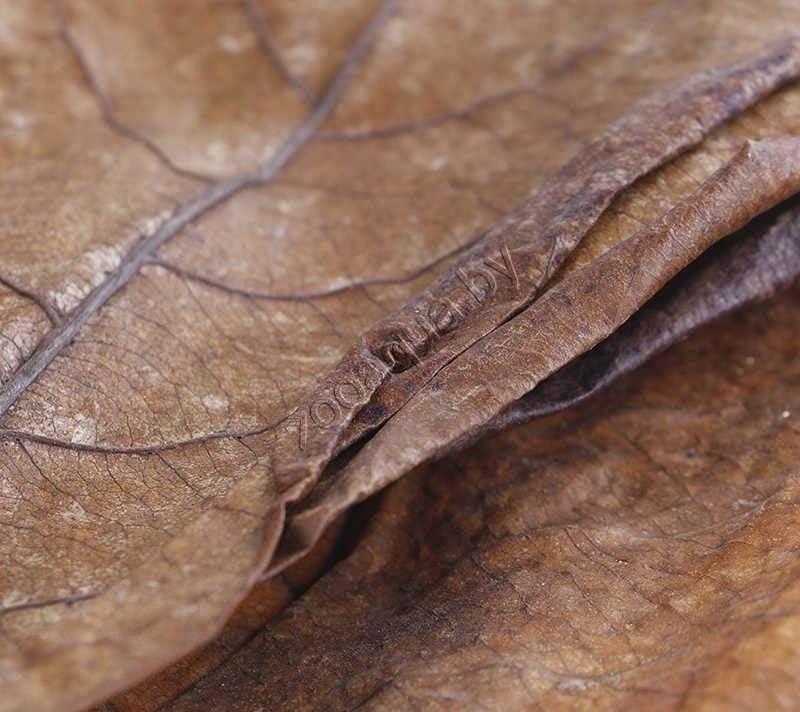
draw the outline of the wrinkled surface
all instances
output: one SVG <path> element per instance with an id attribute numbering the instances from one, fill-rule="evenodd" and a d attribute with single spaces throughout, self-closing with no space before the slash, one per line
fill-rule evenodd
<path id="1" fill-rule="evenodd" d="M 797 272 L 793 195 L 800 190 L 800 40 L 786 33 L 797 7 L 786 3 L 643 3 L 261 2 L 93 3 L 74 0 L 9 0 L 0 6 L 0 190 L 5 208 L 0 223 L 0 710 L 80 709 L 122 690 L 213 638 L 266 569 L 271 580 L 258 585 L 214 644 L 114 703 L 134 709 L 156 708 L 192 687 L 176 704 L 196 710 L 211 684 L 255 665 L 254 648 L 266 667 L 239 687 L 242 710 L 267 705 L 349 706 L 372 694 L 376 703 L 400 704 L 400 663 L 427 652 L 481 658 L 468 644 L 481 593 L 457 576 L 439 594 L 460 621 L 449 633 L 423 620 L 390 633 L 400 582 L 418 565 L 420 582 L 447 567 L 450 536 L 494 581 L 555 610 L 570 607 L 570 594 L 513 553 L 486 564 L 494 549 L 472 531 L 472 516 L 524 521 L 574 506 L 535 488 L 527 462 L 538 457 L 552 477 L 580 482 L 568 496 L 605 507 L 594 487 L 616 467 L 627 490 L 603 521 L 622 532 L 629 518 L 663 511 L 639 449 L 619 445 L 626 423 L 596 413 L 603 439 L 575 413 L 553 440 L 510 435 L 504 455 L 494 440 L 453 461 L 468 469 L 464 492 L 433 483 L 444 464 L 423 469 L 391 494 L 353 554 L 277 624 L 277 639 L 352 661 L 353 689 L 326 693 L 331 666 L 299 666 L 263 647 L 259 628 L 326 567 L 338 524 L 351 506 L 417 467 L 492 430 L 532 416 L 550 382 L 605 354 L 623 354 L 600 379 L 604 385 L 716 315 L 786 286 Z M 775 350 L 762 381 L 734 380 L 731 345 L 699 341 L 720 352 L 686 368 L 684 391 L 656 371 L 641 377 L 642 398 L 674 398 L 640 424 L 658 445 L 645 461 L 676 456 L 668 438 L 725 444 L 720 461 L 735 462 L 742 486 L 766 476 L 776 492 L 789 487 L 790 442 L 757 443 L 777 436 L 757 417 L 712 410 L 700 423 L 678 417 L 717 378 L 728 379 L 748 403 L 792 393 L 790 322 L 765 339 Z M 482 616 L 515 661 L 533 644 L 566 661 L 528 657 L 547 669 L 585 677 L 617 671 L 606 623 L 612 599 L 621 626 L 641 610 L 592 569 L 580 584 L 596 615 L 582 634 L 597 638 L 572 650 L 556 629 L 516 642 L 513 624 Z M 478 705 L 562 702 L 559 678 L 542 674 L 523 698 L 499 674 L 471 675 L 467 685 L 444 662 L 429 695 Z M 742 650 L 681 638 L 680 646 L 718 671 L 703 694 L 722 695 L 737 666 L 767 645 L 742 624 Z M 792 577 L 779 535 L 731 555 L 726 575 L 749 585 L 772 555 L 777 579 Z M 694 549 L 678 564 L 692 573 L 702 625 L 735 632 L 738 618 L 703 587 Z M 343 600 L 313 603 L 342 572 L 364 589 L 362 605 L 377 607 L 375 619 Z M 693 261 L 720 239 L 742 247 L 709 251 L 706 276 L 674 306 L 661 288 L 683 284 Z M 706 452 L 703 473 L 681 459 L 672 484 L 697 476 L 700 488 L 724 487 L 732 475 Z M 701 531 L 726 517 L 724 497 L 686 515 Z M 388 647 L 375 676 L 358 673 L 358 654 Z M 493 508 L 486 492 L 503 492 L 509 467 L 519 484 Z M 400 526 L 409 527 L 418 543 L 394 551 Z M 548 461 L 563 436 L 574 460 Z M 527 685 L 530 669 L 504 658 L 507 669 Z M 655 617 L 641 635 L 657 640 L 666 620 Z M 648 572 L 668 547 L 641 553 Z M 774 668 L 791 672 L 792 657 L 775 653 Z M 414 607 L 422 589 L 411 586 L 402 605 Z M 789 526 L 768 507 L 767 528 Z M 587 451 L 612 458 L 605 464 L 581 458 Z M 592 383 L 572 391 L 571 401 L 593 392 Z M 735 342 L 735 320 L 720 333 Z"/>
<path id="2" fill-rule="evenodd" d="M 514 402 L 492 422 L 485 432 L 499 431 L 514 424 L 559 411 L 587 399 L 706 322 L 755 300 L 764 300 L 792 284 L 800 274 L 800 207 L 796 198 L 749 223 L 744 229 L 726 238 L 721 245 L 711 250 L 672 281 L 622 327 L 595 348 L 566 366 L 524 397 Z"/>
<path id="3" fill-rule="evenodd" d="M 288 540 L 316 541 L 325 525 L 349 506 L 397 479 L 415 466 L 430 460 L 452 443 L 472 437 L 487 423 L 550 375 L 612 334 L 671 278 L 714 243 L 738 229 L 767 209 L 800 191 L 800 138 L 793 137 L 747 144 L 729 163 L 715 173 L 698 189 L 654 225 L 617 244 L 590 263 L 563 279 L 529 308 L 477 343 L 444 369 L 356 455 L 333 484 L 290 521 Z M 565 329 L 562 314 L 570 313 L 569 326 Z"/>
<path id="4" fill-rule="evenodd" d="M 421 469 L 389 490 L 358 549 L 214 674 L 177 699 L 168 710 L 254 710 L 260 705 L 308 709 L 794 709 L 797 701 L 798 599 L 798 414 L 800 410 L 800 291 L 795 289 L 772 304 L 759 305 L 696 334 L 600 398 L 485 441 L 458 456 Z"/>

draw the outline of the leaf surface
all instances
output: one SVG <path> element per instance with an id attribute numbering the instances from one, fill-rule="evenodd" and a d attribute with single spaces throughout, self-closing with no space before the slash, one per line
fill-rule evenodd
<path id="1" fill-rule="evenodd" d="M 791 709 L 797 689 L 797 531 L 798 290 L 705 328 L 596 399 L 485 440 L 460 454 L 417 470 L 388 491 L 358 548 L 272 623 L 260 631 L 223 666 L 200 681 L 165 709 L 249 710 L 267 701 L 279 709 L 638 709 Z"/>
<path id="2" fill-rule="evenodd" d="M 800 161 L 800 43 L 787 33 L 793 3 L 771 3 L 769 12 L 736 2 L 698 7 L 693 3 L 544 3 L 344 2 L 321 8 L 315 3 L 118 3 L 7 1 L 0 10 L 2 196 L 0 309 L 0 710 L 80 709 L 121 691 L 213 638 L 266 569 L 273 579 L 250 597 L 261 611 L 244 625 L 255 629 L 315 577 L 332 545 L 322 534 L 359 501 L 422 464 L 490 431 L 534 415 L 551 382 L 605 354 L 625 353 L 596 383 L 609 383 L 700 323 L 788 284 L 796 272 L 794 216 Z M 726 236 L 735 251 L 713 250 L 683 303 L 673 305 L 664 287 L 682 284 L 693 261 Z M 213 655 L 175 685 L 182 690 L 222 661 Z M 674 328 L 656 324 L 662 301 Z M 724 420 L 707 424 L 715 433 L 734 426 Z M 769 250 L 781 248 L 786 260 L 771 263 Z M 572 389 L 570 403 L 597 389 Z M 712 276 L 734 268 L 736 283 Z M 477 454 L 474 469 L 495 467 Z"/>

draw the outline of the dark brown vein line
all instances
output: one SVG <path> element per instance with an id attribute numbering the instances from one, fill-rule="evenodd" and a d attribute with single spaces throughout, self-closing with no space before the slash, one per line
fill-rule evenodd
<path id="1" fill-rule="evenodd" d="M 258 182 L 263 182 L 272 178 L 302 146 L 309 142 L 332 113 L 351 80 L 356 69 L 369 50 L 376 35 L 398 7 L 400 0 L 384 0 L 360 36 L 352 46 L 336 75 L 308 118 L 277 152 L 271 161 L 255 173 Z M 277 169 L 270 172 L 272 163 L 277 164 Z"/>
<path id="2" fill-rule="evenodd" d="M 469 240 L 440 255 L 410 272 L 397 277 L 380 277 L 356 280 L 340 286 L 324 290 L 303 292 L 269 292 L 238 287 L 184 268 L 159 258 L 153 258 L 147 262 L 167 270 L 184 279 L 232 294 L 247 298 L 267 301 L 304 302 L 328 299 L 352 291 L 384 286 L 398 286 L 414 281 L 443 263 L 478 243 L 485 236 L 485 231 L 474 236 Z"/>
<path id="3" fill-rule="evenodd" d="M 498 93 L 479 98 L 460 107 L 441 114 L 426 118 L 401 122 L 377 128 L 361 130 L 347 130 L 332 132 L 320 132 L 314 140 L 322 142 L 348 142 L 377 140 L 437 127 L 448 122 L 465 119 L 482 110 L 511 100 L 522 95 L 533 94 L 540 94 L 540 82 L 523 84 Z"/>
<path id="4" fill-rule="evenodd" d="M 270 159 L 254 172 L 219 181 L 208 186 L 194 197 L 176 207 L 170 216 L 162 220 L 160 226 L 151 234 L 142 236 L 122 259 L 117 267 L 70 313 L 69 317 L 48 333 L 32 356 L 24 362 L 0 392 L 0 419 L 4 416 L 11 406 L 27 388 L 50 364 L 74 338 L 78 332 L 118 290 L 128 283 L 146 261 L 166 242 L 190 223 L 243 189 L 261 185 L 273 179 L 281 170 L 308 142 L 333 111 L 348 85 L 358 65 L 368 52 L 375 37 L 397 7 L 397 0 L 386 0 L 352 46 L 336 75 L 315 108 Z"/>
<path id="5" fill-rule="evenodd" d="M 94 591 L 82 594 L 78 594 L 36 601 L 29 601 L 2 607 L 0 607 L 0 616 L 13 612 L 26 610 L 43 608 L 55 605 L 68 605 L 93 598 L 98 595 Z"/>
<path id="6" fill-rule="evenodd" d="M 60 37 L 72 54 L 88 87 L 98 106 L 104 121 L 110 129 L 119 135 L 142 146 L 159 160 L 166 168 L 180 176 L 193 180 L 208 183 L 212 182 L 214 178 L 181 167 L 174 162 L 154 141 L 120 121 L 116 117 L 111 99 L 102 90 L 81 47 L 69 29 L 64 10 L 64 0 L 52 0 Z"/>
<path id="7" fill-rule="evenodd" d="M 258 0 L 243 0 L 244 8 L 251 26 L 257 37 L 261 49 L 287 84 L 304 102 L 313 107 L 316 103 L 316 99 L 306 85 L 290 71 L 272 40 L 268 31 L 266 19 Z"/>
<path id="8" fill-rule="evenodd" d="M 370 129 L 321 132 L 314 139 L 321 142 L 351 142 L 377 140 L 437 127 L 448 122 L 467 119 L 477 112 L 528 94 L 535 94 L 550 101 L 557 102 L 557 98 L 542 91 L 542 85 L 566 74 L 580 62 L 603 48 L 613 39 L 631 33 L 634 29 L 644 28 L 659 22 L 665 13 L 665 8 L 659 7 L 645 15 L 640 23 L 631 28 L 608 30 L 598 33 L 592 41 L 567 56 L 544 77 L 539 80 L 524 83 L 500 92 L 482 97 L 459 107 L 431 117 L 406 121 Z M 572 110 L 570 106 L 565 106 L 565 110 Z"/>
<path id="9" fill-rule="evenodd" d="M 261 434 L 276 427 L 286 420 L 286 416 L 275 421 L 249 429 L 238 431 L 216 431 L 192 438 L 155 445 L 131 446 L 108 446 L 74 442 L 14 429 L 0 429 L 0 442 L 14 441 L 35 443 L 66 450 L 78 452 L 123 455 L 136 455 L 145 456 L 177 449 L 188 446 L 197 445 L 219 440 L 237 440 Z"/>
<path id="10" fill-rule="evenodd" d="M 62 319 L 62 315 L 57 311 L 55 307 L 38 294 L 28 289 L 17 284 L 8 278 L 0 276 L 0 284 L 20 296 L 32 302 L 42 310 L 53 326 L 58 325 Z"/>

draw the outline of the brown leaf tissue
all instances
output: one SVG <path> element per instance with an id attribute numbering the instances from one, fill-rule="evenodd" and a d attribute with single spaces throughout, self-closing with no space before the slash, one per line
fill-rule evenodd
<path id="1" fill-rule="evenodd" d="M 800 710 L 800 276 L 800 0 L 0 0 L 0 712 L 268 712 L 304 710 Z"/>

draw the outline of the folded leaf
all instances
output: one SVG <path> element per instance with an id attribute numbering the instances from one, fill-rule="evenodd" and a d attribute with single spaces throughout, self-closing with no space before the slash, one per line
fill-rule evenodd
<path id="1" fill-rule="evenodd" d="M 791 3 L 711 5 L 615 2 L 539 4 L 347 1 L 322 8 L 316 3 L 112 2 L 0 0 L 0 159 L 3 163 L 0 296 L 0 710 L 78 710 L 115 694 L 211 640 L 267 571 L 275 578 L 253 594 L 237 617 L 251 632 L 320 573 L 343 514 L 352 504 L 424 462 L 521 416 L 543 380 L 621 340 L 637 353 L 596 383 L 612 379 L 648 356 L 663 342 L 622 338 L 638 317 L 647 322 L 650 299 L 709 246 L 796 192 L 800 43 L 788 32 L 795 14 Z M 756 285 L 743 277 L 726 305 L 742 303 L 790 279 L 789 262 Z M 186 689 L 222 660 L 218 650 L 174 677 Z M 171 697 L 163 691 L 130 699 L 158 707 Z M 689 300 L 686 325 L 713 315 Z M 224 633 L 219 644 L 239 646 L 248 635 Z M 304 568 L 275 574 L 305 554 Z M 746 229 L 772 244 L 757 220 Z"/>
<path id="2" fill-rule="evenodd" d="M 483 441 L 461 454 L 419 469 L 387 492 L 358 548 L 289 609 L 164 709 L 250 710 L 264 704 L 274 708 L 399 710 L 424 709 L 777 709 L 797 698 L 798 632 L 798 455 L 800 292 L 796 287 L 787 295 L 703 329 L 597 399 Z"/>

